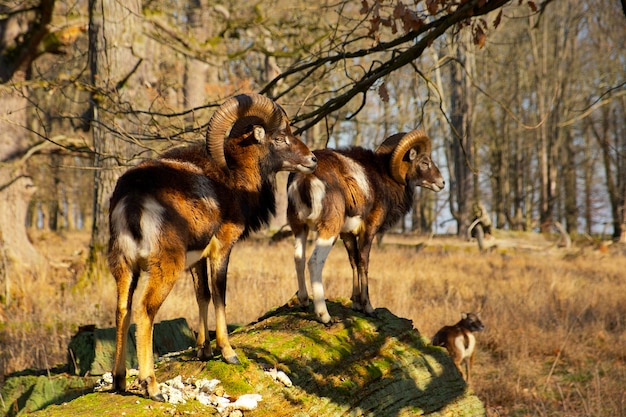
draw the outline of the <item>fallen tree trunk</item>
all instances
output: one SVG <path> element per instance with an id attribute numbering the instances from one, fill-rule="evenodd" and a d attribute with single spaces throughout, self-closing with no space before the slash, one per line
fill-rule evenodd
<path id="1" fill-rule="evenodd" d="M 243 365 L 229 365 L 217 358 L 204 363 L 196 360 L 192 349 L 157 363 L 156 375 L 161 382 L 181 375 L 183 381 L 204 378 L 218 379 L 225 392 L 233 398 L 248 394 L 260 394 L 262 399 L 254 410 L 244 412 L 246 416 L 362 416 L 366 415 L 385 416 L 473 416 L 486 415 L 482 402 L 468 391 L 468 387 L 444 350 L 433 346 L 414 329 L 410 320 L 397 317 L 386 309 L 376 309 L 378 317 L 372 318 L 349 309 L 349 300 L 328 302 L 329 310 L 335 320 L 329 328 L 315 321 L 313 312 L 294 307 L 284 306 L 268 313 L 256 322 L 239 328 L 230 336 Z M 122 395 L 106 392 L 89 393 L 65 404 L 50 406 L 32 415 L 61 416 L 123 415 L 128 416 L 144 415 L 147 407 L 156 415 L 170 415 L 174 412 L 187 414 L 220 415 L 214 407 L 192 401 L 175 405 L 156 403 L 143 397 L 138 389 L 135 395 Z M 292 382 L 288 384 L 273 379 L 267 369 L 284 372 Z"/>

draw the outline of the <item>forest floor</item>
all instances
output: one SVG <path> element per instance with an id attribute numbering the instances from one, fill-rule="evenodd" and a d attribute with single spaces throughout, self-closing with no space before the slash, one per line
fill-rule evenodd
<path id="1" fill-rule="evenodd" d="M 441 326 L 458 322 L 461 312 L 481 310 L 481 317 L 487 328 L 477 336 L 478 350 L 472 374 L 471 388 L 484 403 L 489 416 L 626 416 L 626 287 L 626 250 L 624 246 L 583 238 L 576 240 L 571 248 L 559 247 L 557 236 L 497 231 L 485 251 L 479 251 L 476 242 L 449 236 L 441 237 L 386 235 L 372 251 L 370 269 L 370 293 L 374 307 L 384 307 L 397 316 L 409 319 L 421 335 L 429 339 Z M 46 233 L 33 234 L 33 242 L 49 260 L 50 273 L 35 279 L 16 278 L 12 283 L 11 298 L 0 313 L 0 370 L 3 375 L 25 368 L 47 369 L 65 361 L 69 340 L 80 325 L 93 324 L 99 327 L 114 326 L 115 286 L 107 271 L 87 280 L 85 272 L 89 237 L 86 233 Z M 266 236 L 256 236 L 235 246 L 229 270 L 227 317 L 230 323 L 251 323 L 270 310 L 290 300 L 296 290 L 291 237 L 273 244 Z M 197 309 L 190 277 L 186 274 L 178 282 L 157 316 L 157 320 L 184 317 L 193 329 L 197 324 Z M 351 274 L 345 252 L 339 243 L 329 257 L 323 274 L 327 299 L 348 298 L 351 291 Z"/>

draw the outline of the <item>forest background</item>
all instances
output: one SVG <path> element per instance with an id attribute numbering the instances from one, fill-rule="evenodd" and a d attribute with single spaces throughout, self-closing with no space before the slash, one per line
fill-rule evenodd
<path id="1" fill-rule="evenodd" d="M 92 248 L 104 247 L 107 237 L 107 199 L 118 176 L 126 168 L 184 141 L 203 140 L 204 128 L 214 108 L 233 94 L 254 91 L 274 97 L 292 118 L 295 129 L 312 149 L 353 145 L 374 147 L 391 134 L 421 127 L 433 138 L 433 153 L 449 185 L 443 193 L 418 192 L 412 213 L 399 227 L 404 230 L 464 235 L 473 218 L 472 206 L 478 202 L 485 206 L 497 229 L 550 231 L 557 221 L 571 234 L 610 234 L 616 239 L 626 239 L 624 213 L 626 189 L 626 96 L 624 37 L 626 18 L 617 1 L 550 1 L 545 3 L 496 1 L 447 2 L 441 1 L 411 2 L 381 1 L 304 3 L 290 2 L 136 1 L 125 6 L 116 2 L 31 0 L 1 4 L 0 108 L 1 248 L 30 265 L 36 260 L 21 225 L 54 230 L 93 229 Z M 285 224 L 281 213 L 273 227 Z"/>
<path id="2" fill-rule="evenodd" d="M 373 148 L 393 133 L 422 128 L 433 138 L 433 156 L 445 175 L 447 188 L 441 192 L 418 191 L 413 210 L 394 231 L 417 234 L 450 234 L 464 236 L 472 221 L 475 202 L 483 204 L 496 229 L 548 233 L 561 224 L 569 235 L 626 242 L 626 49 L 626 5 L 615 0 L 548 0 L 543 2 L 498 0 L 360 1 L 210 1 L 17 0 L 0 2 L 0 281 L 2 288 L 0 319 L 20 307 L 20 281 L 45 276 L 50 263 L 32 243 L 32 234 L 44 231 L 62 235 L 79 230 L 90 234 L 88 268 L 80 268 L 84 277 L 108 276 L 98 257 L 107 240 L 107 198 L 118 176 L 126 169 L 173 146 L 204 139 L 205 127 L 215 107 L 234 94 L 257 91 L 276 99 L 292 119 L 294 129 L 312 149 L 353 145 Z M 278 230 L 285 222 L 283 204 L 269 229 Z"/>

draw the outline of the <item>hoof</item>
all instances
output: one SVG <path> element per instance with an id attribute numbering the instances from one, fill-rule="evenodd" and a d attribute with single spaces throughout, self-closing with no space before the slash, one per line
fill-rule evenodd
<path id="1" fill-rule="evenodd" d="M 359 303 L 354 301 L 352 301 L 352 307 L 351 305 L 352 310 L 359 312 L 363 312 L 364 310 L 363 306 Z"/>
<path id="2" fill-rule="evenodd" d="M 165 402 L 165 398 L 163 396 L 159 391 L 158 393 L 154 395 L 150 395 L 150 399 L 154 401 L 161 402 Z"/>
<path id="3" fill-rule="evenodd" d="M 305 305 L 300 305 L 297 307 L 299 311 L 306 313 L 312 311 L 311 305 L 309 304 Z"/>
<path id="4" fill-rule="evenodd" d="M 330 315 L 326 312 L 325 313 L 317 314 L 317 320 L 323 324 L 328 327 L 332 325 L 332 319 Z"/>
<path id="5" fill-rule="evenodd" d="M 297 299 L 298 303 L 301 307 L 306 308 L 308 307 L 310 303 L 309 298 L 308 296 L 303 298 L 300 298 L 296 292 L 295 298 Z"/>
<path id="6" fill-rule="evenodd" d="M 125 392 L 126 390 L 126 379 L 125 375 L 123 376 L 116 376 L 113 378 L 112 391 L 115 392 Z"/>
<path id="7" fill-rule="evenodd" d="M 338 317 L 329 316 L 330 318 L 328 322 L 322 323 L 326 328 L 330 328 L 334 325 L 340 323 L 341 323 L 342 320 Z"/>
<path id="8" fill-rule="evenodd" d="M 228 357 L 224 356 L 223 358 L 226 363 L 233 365 L 240 365 L 241 363 L 236 355 L 232 356 L 230 356 Z"/>
<path id="9" fill-rule="evenodd" d="M 202 347 L 198 347 L 197 350 L 197 358 L 201 361 L 207 361 L 214 357 L 213 356 L 212 350 L 209 346 L 206 346 Z"/>
<path id="10" fill-rule="evenodd" d="M 291 308 L 303 310 L 306 310 L 310 303 L 309 302 L 309 298 L 307 297 L 303 299 L 298 298 L 298 293 L 296 292 L 290 299 L 287 303 L 287 306 Z"/>
<path id="11" fill-rule="evenodd" d="M 150 399 L 160 402 L 165 402 L 165 398 L 162 395 L 154 376 L 148 376 L 145 380 L 141 381 L 141 386 L 144 387 L 145 391 L 148 395 Z"/>

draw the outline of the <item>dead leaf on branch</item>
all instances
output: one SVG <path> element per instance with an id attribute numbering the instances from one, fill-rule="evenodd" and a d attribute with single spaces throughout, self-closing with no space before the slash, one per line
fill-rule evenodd
<path id="1" fill-rule="evenodd" d="M 380 97 L 383 102 L 388 103 L 389 101 L 389 93 L 384 82 L 378 87 L 378 93 Z"/>
<path id="2" fill-rule="evenodd" d="M 484 46 L 486 39 L 486 35 L 482 28 L 483 27 L 477 26 L 474 27 L 473 42 L 474 44 L 481 48 Z"/>
<path id="3" fill-rule="evenodd" d="M 359 11 L 360 14 L 367 14 L 369 11 L 369 6 L 366 0 L 361 0 L 361 6 L 362 6 L 360 10 Z"/>
<path id="4" fill-rule="evenodd" d="M 378 16 L 374 16 L 370 21 L 371 24 L 370 29 L 368 35 L 372 36 L 379 31 L 380 26 L 381 22 L 381 18 Z"/>
<path id="5" fill-rule="evenodd" d="M 394 7 L 393 14 L 394 19 L 401 19 L 405 33 L 407 33 L 413 30 L 417 30 L 422 24 L 422 21 L 415 12 L 408 7 L 404 3 L 400 2 Z"/>
<path id="6" fill-rule="evenodd" d="M 498 14 L 494 20 L 493 25 L 494 28 L 497 28 L 499 25 L 501 21 L 502 15 L 502 10 L 500 10 Z"/>
<path id="7" fill-rule="evenodd" d="M 434 15 L 436 14 L 439 7 L 439 0 L 427 0 L 426 3 L 427 8 L 428 12 L 432 15 Z"/>

